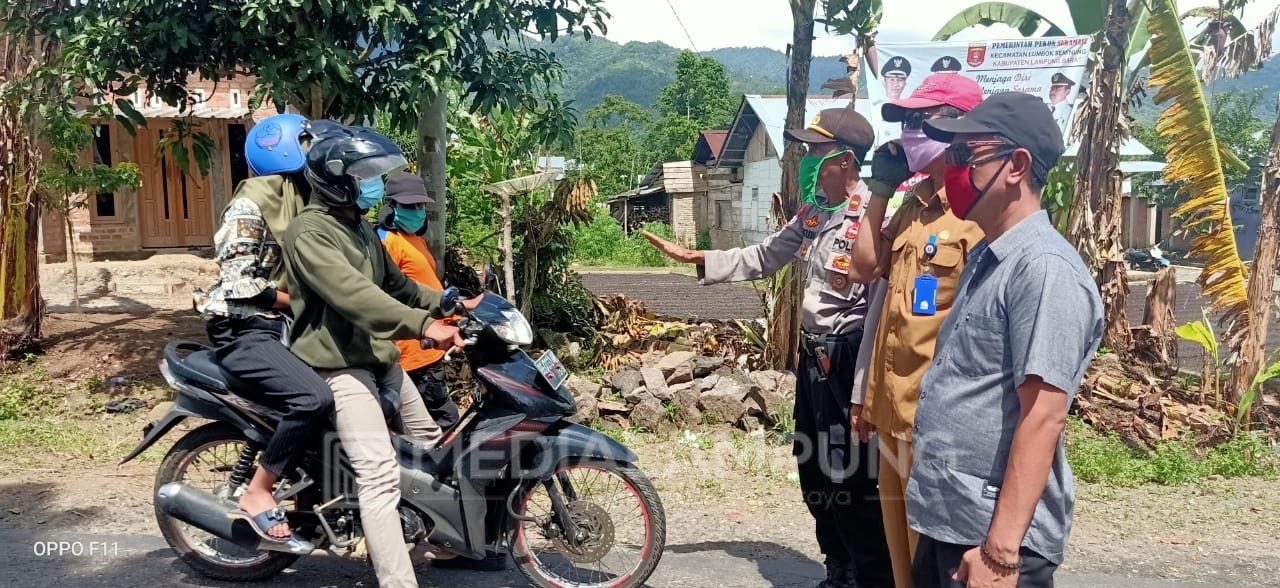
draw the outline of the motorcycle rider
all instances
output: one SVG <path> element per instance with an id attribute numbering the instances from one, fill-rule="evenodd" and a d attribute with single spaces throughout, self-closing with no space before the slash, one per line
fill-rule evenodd
<path id="1" fill-rule="evenodd" d="M 407 279 L 387 254 L 372 227 L 363 220 L 363 213 L 381 202 L 385 190 L 383 175 L 408 165 L 400 149 L 390 139 L 366 127 L 337 127 L 317 136 L 307 155 L 305 173 L 314 193 L 310 204 L 293 220 L 284 236 L 284 252 L 294 293 L 290 303 L 295 317 L 293 350 L 326 380 L 335 397 L 337 434 L 357 476 L 357 492 L 366 543 L 379 584 L 384 587 L 417 587 L 417 582 L 403 538 L 399 512 L 399 468 L 378 397 L 379 390 L 399 392 L 401 420 L 408 434 L 428 443 L 441 436 L 416 388 L 397 362 L 399 352 L 393 339 L 420 338 L 439 349 L 462 345 L 457 328 L 442 320 L 441 293 Z"/>
<path id="2" fill-rule="evenodd" d="M 322 378 L 287 348 L 287 314 L 290 298 L 278 237 L 284 234 L 290 221 L 301 211 L 310 189 L 302 175 L 306 143 L 310 140 L 309 121 L 298 114 L 280 114 L 266 118 L 253 127 L 244 146 L 246 161 L 256 176 L 240 183 L 234 196 L 222 213 L 220 227 L 215 236 L 215 258 L 219 266 L 219 279 L 211 288 L 194 290 L 193 305 L 206 321 L 206 329 L 218 360 L 225 369 L 250 386 L 238 392 L 246 398 L 283 411 L 275 433 L 261 454 L 259 464 L 239 501 L 240 510 L 229 515 L 246 520 L 266 540 L 281 543 L 295 541 L 283 512 L 273 499 L 273 488 L 279 477 L 291 471 L 306 447 L 318 445 L 334 405 L 332 394 Z"/>

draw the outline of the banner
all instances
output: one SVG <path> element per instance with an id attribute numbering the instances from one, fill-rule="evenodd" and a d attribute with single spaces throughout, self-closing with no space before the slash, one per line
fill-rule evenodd
<path id="1" fill-rule="evenodd" d="M 979 83 L 986 95 L 1011 91 L 1025 92 L 1043 98 L 1066 137 L 1074 104 L 1085 79 L 1091 39 L 1086 36 L 990 41 L 973 41 L 897 44 L 876 44 L 874 65 L 865 65 L 869 75 L 866 89 L 871 106 L 870 121 L 877 132 L 877 144 L 900 137 L 900 123 L 885 123 L 881 118 L 881 107 L 885 102 L 908 97 L 924 78 L 935 73 L 956 73 L 970 77 Z"/>

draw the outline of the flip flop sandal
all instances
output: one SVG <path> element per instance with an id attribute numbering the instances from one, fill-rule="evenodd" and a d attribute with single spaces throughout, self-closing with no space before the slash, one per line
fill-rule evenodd
<path id="1" fill-rule="evenodd" d="M 291 526 L 289 536 L 278 537 L 270 535 L 269 531 L 276 526 L 282 524 L 288 525 L 288 521 L 284 510 L 277 506 L 254 515 L 250 515 L 242 509 L 226 513 L 228 518 L 244 520 L 249 523 L 253 530 L 264 540 L 278 544 L 286 544 L 297 541 L 303 541 L 294 535 Z"/>

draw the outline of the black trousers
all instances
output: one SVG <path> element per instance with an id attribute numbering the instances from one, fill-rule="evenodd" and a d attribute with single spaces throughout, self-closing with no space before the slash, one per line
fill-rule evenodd
<path id="1" fill-rule="evenodd" d="M 439 361 L 433 364 L 407 372 L 410 378 L 416 386 L 426 405 L 428 412 L 436 423 L 443 429 L 449 429 L 459 421 L 460 417 L 459 408 L 448 393 L 443 361 Z"/>
<path id="2" fill-rule="evenodd" d="M 251 387 L 235 393 L 284 413 L 274 434 L 259 459 L 261 467 L 279 476 L 289 474 L 308 447 L 319 447 L 325 431 L 330 430 L 335 405 L 331 388 L 314 370 L 283 345 L 281 338 L 284 327 L 284 320 L 256 317 L 216 317 L 207 322 L 207 332 L 220 365 Z"/>
<path id="3" fill-rule="evenodd" d="M 921 534 L 913 564 L 913 579 L 917 588 L 961 588 L 966 584 L 951 579 L 952 575 L 958 570 L 964 554 L 975 546 L 959 545 L 941 542 Z M 1021 566 L 1017 584 L 1018 588 L 1052 588 L 1054 584 L 1053 576 L 1058 566 L 1031 550 L 1024 547 L 1021 551 Z"/>
<path id="4" fill-rule="evenodd" d="M 815 520 L 817 542 L 828 563 L 851 565 L 859 588 L 893 587 L 894 582 L 881 511 L 877 479 L 878 457 L 874 452 L 875 443 L 853 443 L 849 418 L 854 369 L 861 337 L 861 330 L 843 335 L 826 337 L 822 343 L 830 359 L 831 371 L 824 375 L 807 343 L 802 344 L 794 414 L 796 431 L 795 454 L 798 460 L 798 471 L 805 502 Z"/>

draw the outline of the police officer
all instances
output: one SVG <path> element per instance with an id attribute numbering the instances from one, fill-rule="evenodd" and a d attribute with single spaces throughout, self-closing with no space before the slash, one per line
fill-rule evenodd
<path id="1" fill-rule="evenodd" d="M 857 443 L 852 439 L 849 416 L 855 367 L 867 306 L 864 287 L 849 277 L 851 253 L 870 192 L 859 176 L 860 165 L 875 140 L 869 121 L 849 108 L 826 109 L 805 129 L 787 130 L 786 139 L 805 143 L 807 151 L 798 175 L 804 206 L 781 230 L 754 246 L 728 250 L 692 251 L 646 232 L 645 237 L 674 260 L 696 264 L 703 284 L 759 279 L 771 276 L 793 260 L 799 261 L 805 286 L 802 308 L 802 340 L 795 406 L 796 439 L 793 451 L 799 462 L 800 485 L 807 505 L 816 522 L 817 541 L 826 559 L 827 576 L 819 588 L 893 586 L 873 464 L 873 443 Z"/>
<path id="2" fill-rule="evenodd" d="M 962 69 L 960 61 L 950 56 L 943 56 L 934 62 L 931 68 L 931 72 L 936 73 L 958 73 Z"/>
<path id="3" fill-rule="evenodd" d="M 1076 82 L 1067 77 L 1059 71 L 1052 76 L 1048 105 L 1053 115 L 1054 122 L 1058 124 L 1060 130 L 1066 130 L 1070 118 L 1072 106 L 1068 99 Z"/>

